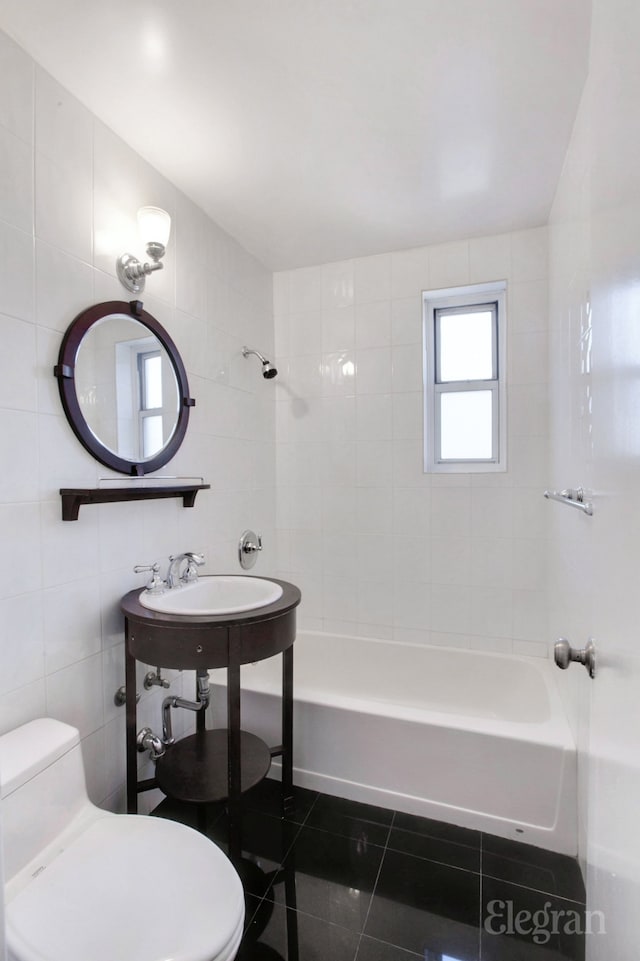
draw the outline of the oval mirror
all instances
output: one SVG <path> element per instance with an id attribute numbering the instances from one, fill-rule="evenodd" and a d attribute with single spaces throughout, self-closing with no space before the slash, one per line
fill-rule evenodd
<path id="1" fill-rule="evenodd" d="M 114 301 L 94 305 L 77 316 L 64 336 L 54 373 L 58 380 L 61 399 L 69 423 L 81 443 L 101 463 L 119 472 L 139 476 L 162 467 L 175 455 L 185 435 L 190 408 L 194 403 L 189 394 L 186 372 L 176 347 L 169 335 L 155 318 L 145 311 L 138 300 L 130 303 Z"/>

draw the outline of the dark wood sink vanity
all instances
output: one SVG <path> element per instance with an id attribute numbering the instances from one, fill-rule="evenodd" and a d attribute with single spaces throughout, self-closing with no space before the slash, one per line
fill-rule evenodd
<path id="1" fill-rule="evenodd" d="M 271 579 L 282 587 L 283 593 L 277 601 L 257 609 L 234 614 L 189 616 L 159 613 L 140 605 L 140 589 L 132 591 L 122 598 L 121 606 L 125 616 L 126 717 L 127 743 L 127 804 L 129 813 L 136 813 L 138 793 L 157 786 L 170 797 L 199 804 L 228 799 L 230 837 L 239 839 L 241 794 L 266 777 L 273 757 L 281 757 L 283 807 L 285 811 L 292 805 L 293 646 L 296 632 L 296 610 L 301 598 L 299 589 L 290 583 Z M 156 762 L 156 777 L 139 783 L 137 773 L 136 661 L 164 668 L 195 670 L 227 668 L 227 729 L 206 731 L 204 710 L 196 713 L 197 732 L 167 747 L 165 755 Z M 240 730 L 240 666 L 282 653 L 282 744 L 269 747 L 256 736 Z"/>
<path id="2" fill-rule="evenodd" d="M 230 836 L 239 845 L 240 795 L 266 776 L 274 756 L 282 758 L 282 793 L 284 809 L 292 803 L 292 738 L 293 648 L 300 591 L 288 582 L 276 581 L 282 588 L 280 599 L 253 610 L 225 615 L 163 614 L 140 605 L 140 588 L 129 592 L 120 603 L 125 616 L 127 803 L 129 813 L 137 812 L 138 793 L 156 786 L 174 798 L 201 805 L 228 799 Z M 102 478 L 98 488 L 61 488 L 63 521 L 77 520 L 81 505 L 181 496 L 184 507 L 193 507 L 197 492 L 211 489 L 202 478 L 162 477 L 155 472 L 170 462 L 182 444 L 195 400 L 190 393 L 185 366 L 171 336 L 138 300 L 105 302 L 90 306 L 77 315 L 65 333 L 54 370 L 63 409 L 76 438 L 98 462 L 129 479 L 113 487 L 114 477 Z M 156 776 L 139 783 L 137 773 L 136 661 L 157 667 L 204 672 L 217 668 L 227 669 L 227 728 L 207 732 L 204 709 L 196 710 L 196 733 L 167 745 L 165 754 L 156 758 Z M 282 744 L 270 747 L 254 735 L 240 730 L 240 666 L 282 654 Z M 153 418 L 156 430 L 147 430 Z"/>

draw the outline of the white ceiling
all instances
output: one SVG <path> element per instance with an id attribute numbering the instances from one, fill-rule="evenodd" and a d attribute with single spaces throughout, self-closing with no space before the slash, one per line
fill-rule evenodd
<path id="1" fill-rule="evenodd" d="M 587 70 L 590 0 L 161 0 L 0 0 L 0 25 L 86 105 L 268 266 L 281 269 L 541 224 L 547 219 Z"/>

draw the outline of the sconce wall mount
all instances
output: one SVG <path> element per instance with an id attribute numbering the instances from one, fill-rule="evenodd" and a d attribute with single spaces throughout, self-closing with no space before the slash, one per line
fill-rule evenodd
<path id="1" fill-rule="evenodd" d="M 163 268 L 162 258 L 165 253 L 170 233 L 171 221 L 170 214 L 158 207 L 142 207 L 138 212 L 137 216 L 140 233 L 152 263 L 141 263 L 134 255 L 127 253 L 122 254 L 116 261 L 116 269 L 118 278 L 125 288 L 132 293 L 139 293 L 144 290 L 146 277 L 152 273 Z"/>

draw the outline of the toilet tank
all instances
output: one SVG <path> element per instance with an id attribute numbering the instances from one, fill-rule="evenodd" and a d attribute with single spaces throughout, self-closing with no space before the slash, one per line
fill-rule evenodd
<path id="1" fill-rule="evenodd" d="M 50 718 L 42 718 L 30 722 L 0 737 L 0 793 L 2 808 L 2 827 L 4 844 L 5 878 L 6 883 L 72 822 L 89 803 L 87 796 L 79 733 L 75 728 Z"/>

